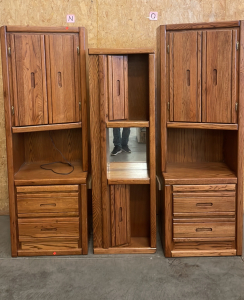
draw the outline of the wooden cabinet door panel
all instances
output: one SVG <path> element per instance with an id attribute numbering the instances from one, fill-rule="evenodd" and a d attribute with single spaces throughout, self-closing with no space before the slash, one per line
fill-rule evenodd
<path id="1" fill-rule="evenodd" d="M 108 56 L 108 78 L 109 100 L 109 106 L 108 104 L 109 112 L 109 120 L 122 120 L 128 118 L 128 56 Z"/>
<path id="2" fill-rule="evenodd" d="M 201 85 L 201 39 L 202 33 L 196 31 L 169 33 L 169 58 L 170 80 L 170 121 L 201 122 L 201 91 L 200 93 Z"/>
<path id="3" fill-rule="evenodd" d="M 46 35 L 46 42 L 47 68 L 48 88 L 49 121 L 49 123 L 60 123 L 75 122 L 79 121 L 79 86 L 77 78 L 79 78 L 79 68 L 77 48 L 79 46 L 78 35 Z"/>
<path id="4" fill-rule="evenodd" d="M 130 243 L 130 206 L 129 202 L 130 196 L 130 192 L 129 185 L 112 185 L 110 187 L 111 209 L 111 236 L 112 246 L 118 246 L 128 244 Z"/>
<path id="5" fill-rule="evenodd" d="M 13 89 L 15 113 L 15 126 L 23 126 L 30 125 L 47 124 L 47 108 L 45 64 L 44 41 L 44 35 L 10 34 L 11 46 L 11 59 L 13 74 Z"/>
<path id="6" fill-rule="evenodd" d="M 203 78 L 202 101 L 202 122 L 227 123 L 231 123 L 236 122 L 235 104 L 236 102 L 236 83 L 237 79 L 236 56 L 236 52 L 235 45 L 233 45 L 233 39 L 237 34 L 236 30 L 214 30 L 210 31 L 203 32 Z"/>

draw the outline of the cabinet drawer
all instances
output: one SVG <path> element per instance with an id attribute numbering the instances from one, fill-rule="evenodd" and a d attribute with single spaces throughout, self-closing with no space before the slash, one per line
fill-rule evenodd
<path id="1" fill-rule="evenodd" d="M 54 239 L 59 238 L 57 239 L 72 238 L 79 239 L 79 218 L 42 218 L 38 219 L 18 219 L 19 242 L 28 241 L 32 241 L 36 239 Z"/>
<path id="2" fill-rule="evenodd" d="M 178 215 L 190 213 L 195 213 L 204 214 L 209 213 L 213 214 L 215 213 L 221 215 L 226 214 L 231 215 L 235 215 L 235 195 L 227 197 L 223 197 L 219 196 L 215 197 L 202 194 L 202 197 L 195 195 L 187 196 L 184 194 L 179 195 L 173 195 L 173 214 Z"/>
<path id="3" fill-rule="evenodd" d="M 79 204 L 78 206 L 79 198 L 79 185 L 68 185 L 66 186 L 37 186 L 17 187 L 17 205 L 18 217 L 35 217 L 58 216 L 79 216 Z"/>
<path id="4" fill-rule="evenodd" d="M 213 192 L 230 191 L 235 192 L 236 188 L 236 185 L 234 184 L 217 184 L 213 185 L 173 185 L 173 193 L 180 192 Z"/>
<path id="5" fill-rule="evenodd" d="M 205 223 L 201 222 L 197 223 L 177 223 L 173 222 L 173 239 L 178 242 L 183 241 L 181 242 L 190 241 L 206 241 L 210 239 L 221 240 L 226 240 L 231 241 L 235 239 L 235 222 L 213 222 Z"/>

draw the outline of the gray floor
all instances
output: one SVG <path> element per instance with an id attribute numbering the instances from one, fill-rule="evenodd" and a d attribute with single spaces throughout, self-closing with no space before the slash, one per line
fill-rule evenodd
<path id="1" fill-rule="evenodd" d="M 34 299 L 44 300 L 49 299 L 83 299 L 110 299 L 114 300 L 123 299 L 133 300 L 138 299 L 162 299 L 166 300 L 173 299 L 201 300 L 206 299 L 232 299 L 244 299 L 244 259 L 240 257 L 180 258 L 168 259 L 164 257 L 160 241 L 158 241 L 158 248 L 156 253 L 152 255 L 92 255 L 92 239 L 90 235 L 89 250 L 89 256 L 50 257 L 10 258 L 10 240 L 9 217 L 1 215 L 0 220 L 0 300 L 11 299 L 23 300 Z"/>

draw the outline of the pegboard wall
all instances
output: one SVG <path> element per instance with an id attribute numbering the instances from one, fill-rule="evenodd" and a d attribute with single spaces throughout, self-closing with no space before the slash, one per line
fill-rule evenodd
<path id="1" fill-rule="evenodd" d="M 58 26 L 83 26 L 87 28 L 89 47 L 105 48 L 113 48 L 146 47 L 155 48 L 156 44 L 156 29 L 159 25 L 164 24 L 185 23 L 236 20 L 244 19 L 244 4 L 243 0 L 140 0 L 123 0 L 117 1 L 105 0 L 0 0 L 0 25 Z M 4 111 L 1 62 L 0 64 L 0 175 L 0 215 L 8 214 L 8 199 L 6 145 Z M 148 17 L 150 11 L 158 12 L 158 21 L 150 21 Z M 66 14 L 75 14 L 75 23 L 66 23 Z"/>

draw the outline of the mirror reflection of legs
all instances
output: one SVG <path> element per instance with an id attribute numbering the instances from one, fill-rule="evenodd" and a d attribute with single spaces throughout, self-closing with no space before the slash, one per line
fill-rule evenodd
<path id="1" fill-rule="evenodd" d="M 109 149 L 110 151 L 109 162 L 146 162 L 146 128 L 109 128 L 109 136 L 108 134 L 109 142 Z"/>

